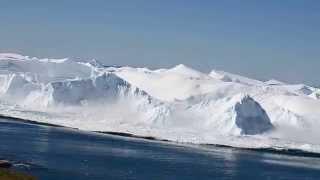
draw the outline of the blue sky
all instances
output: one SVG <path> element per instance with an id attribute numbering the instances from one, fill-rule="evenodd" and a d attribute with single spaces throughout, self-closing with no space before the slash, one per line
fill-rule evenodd
<path id="1" fill-rule="evenodd" d="M 290 82 L 301 82 L 320 86 L 320 1 L 314 0 L 271 0 L 267 1 L 241 0 L 227 0 L 223 1 L 205 0 L 198 1 L 194 0 L 99 0 L 28 0 L 24 1 L 12 0 L 0 0 L 0 52 L 14 52 L 32 56 L 45 57 L 66 57 L 95 58 L 108 64 L 139 66 L 146 66 L 151 68 L 168 67 L 182 63 L 205 72 L 216 69 L 237 73 L 259 79 L 267 79 L 274 78 Z"/>

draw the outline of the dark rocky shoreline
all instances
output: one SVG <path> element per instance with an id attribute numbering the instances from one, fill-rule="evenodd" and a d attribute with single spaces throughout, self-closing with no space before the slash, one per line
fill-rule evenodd
<path id="1" fill-rule="evenodd" d="M 38 178 L 34 178 L 36 177 L 24 173 L 18 172 L 10 168 L 13 166 L 13 163 L 7 160 L 0 160 L 0 179 L 7 180 L 35 180 Z"/>

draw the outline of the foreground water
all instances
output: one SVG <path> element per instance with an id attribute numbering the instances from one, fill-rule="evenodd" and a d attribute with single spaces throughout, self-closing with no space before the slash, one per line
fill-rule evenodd
<path id="1" fill-rule="evenodd" d="M 290 155 L 251 151 L 228 148 L 189 146 L 183 146 L 171 143 L 159 142 L 92 133 L 85 132 L 63 128 L 46 126 L 42 126 L 4 119 L 0 119 L 0 158 L 7 158 L 15 163 L 15 169 L 29 173 L 42 179 L 86 179 L 159 179 L 163 180 L 178 179 L 291 179 L 320 179 L 320 158 L 295 156 Z"/>

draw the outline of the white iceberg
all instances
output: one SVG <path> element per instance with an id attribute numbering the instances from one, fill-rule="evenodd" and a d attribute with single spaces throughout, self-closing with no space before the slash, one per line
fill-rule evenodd
<path id="1" fill-rule="evenodd" d="M 204 144 L 216 144 L 250 148 L 289 148 L 320 153 L 320 140 L 318 130 L 320 126 L 320 89 L 302 84 L 293 85 L 274 80 L 264 82 L 225 72 L 213 70 L 209 75 L 180 64 L 170 69 L 151 70 L 146 68 L 120 67 L 104 66 L 96 60 L 88 62 L 82 62 L 69 59 L 42 59 L 7 53 L 0 55 L 0 114 L 8 116 L 17 117 L 92 131 L 108 131 L 129 133 L 139 136 L 151 136 L 157 138 L 180 142 Z"/>

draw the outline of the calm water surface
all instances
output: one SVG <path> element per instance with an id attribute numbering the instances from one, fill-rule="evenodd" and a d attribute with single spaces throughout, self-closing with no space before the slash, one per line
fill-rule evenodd
<path id="1" fill-rule="evenodd" d="M 208 148 L 196 147 L 188 147 L 170 143 L 154 142 L 145 140 L 84 132 L 62 128 L 43 126 L 18 122 L 4 119 L 0 119 L 0 157 L 11 160 L 16 163 L 14 168 L 34 175 L 42 179 L 78 179 L 136 179 L 155 180 L 159 179 L 164 180 L 179 179 L 188 180 L 195 179 L 199 180 L 206 179 L 241 179 L 245 180 L 250 179 L 289 179 L 291 180 L 298 179 L 320 180 L 320 158 L 305 157 L 241 150 L 237 149 L 212 147 Z"/>

